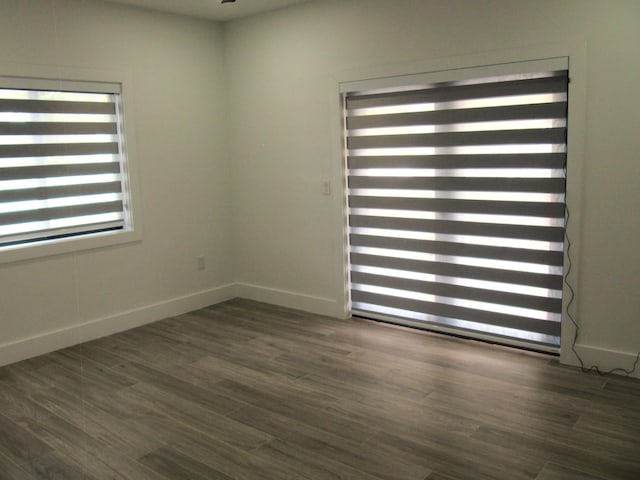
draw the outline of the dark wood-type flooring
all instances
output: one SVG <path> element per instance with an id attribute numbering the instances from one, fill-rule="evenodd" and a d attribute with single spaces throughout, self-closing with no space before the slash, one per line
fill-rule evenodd
<path id="1" fill-rule="evenodd" d="M 500 479 L 575 480 L 640 479 L 640 381 L 621 377 L 601 377 L 558 365 L 555 358 L 361 320 L 337 320 L 244 300 L 235 300 L 19 363 L 0 368 L 0 479 L 118 479 L 151 480 L 184 479 L 262 480 L 277 479 L 322 480 L 471 480 Z"/>

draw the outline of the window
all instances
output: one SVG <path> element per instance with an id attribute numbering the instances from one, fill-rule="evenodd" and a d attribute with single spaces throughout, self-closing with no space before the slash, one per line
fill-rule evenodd
<path id="1" fill-rule="evenodd" d="M 2 77 L 0 81 L 0 251 L 34 248 L 58 242 L 67 243 L 71 240 L 94 238 L 133 231 L 131 189 L 125 155 L 120 83 L 81 82 L 10 77 Z M 98 246 L 100 242 L 81 244 L 76 243 L 71 249 Z M 36 251 L 25 256 L 39 256 Z"/>
<path id="2" fill-rule="evenodd" d="M 568 76 L 566 58 L 547 61 L 437 73 L 433 82 L 428 75 L 405 79 L 401 86 L 379 88 L 358 82 L 353 88 L 343 87 L 348 185 L 349 255 L 350 294 L 352 314 L 533 347 L 556 352 L 560 342 L 564 247 L 567 105 Z"/>

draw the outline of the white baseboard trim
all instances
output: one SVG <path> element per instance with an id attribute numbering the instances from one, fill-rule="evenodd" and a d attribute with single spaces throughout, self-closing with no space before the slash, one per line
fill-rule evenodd
<path id="1" fill-rule="evenodd" d="M 186 295 L 99 319 L 7 343 L 0 345 L 0 366 L 6 365 L 64 348 L 134 328 L 166 318 L 185 313 L 239 297 L 338 318 L 342 318 L 343 307 L 334 299 L 319 297 L 243 283 L 225 285 Z M 596 365 L 604 372 L 615 368 L 632 369 L 637 352 L 624 352 L 586 345 L 577 344 L 576 348 L 587 368 Z M 579 366 L 577 359 L 571 352 L 562 361 L 568 365 Z M 640 378 L 640 364 L 631 377 Z"/>
<path id="2" fill-rule="evenodd" d="M 129 311 L 52 331 L 31 337 L 0 345 L 0 366 L 6 365 L 64 348 L 144 325 L 155 321 L 185 313 L 237 297 L 235 284 L 229 284 L 218 287 L 190 294 L 138 308 Z"/>
<path id="3" fill-rule="evenodd" d="M 312 313 L 340 318 L 342 309 L 338 309 L 337 303 L 335 299 L 319 297 L 292 292 L 243 283 L 238 283 L 236 286 L 236 296 L 241 298 L 268 303 L 285 307 L 301 310 Z"/>
<path id="4" fill-rule="evenodd" d="M 637 352 L 624 352 L 586 345 L 577 344 L 575 348 L 583 361 L 586 369 L 596 365 L 602 371 L 608 371 L 618 367 L 628 371 L 632 370 L 636 358 Z M 572 352 L 567 355 L 567 362 L 562 362 L 574 366 L 580 366 L 579 361 Z M 630 376 L 636 378 L 640 378 L 640 361 L 635 372 Z M 614 372 L 624 376 L 624 372 Z"/>

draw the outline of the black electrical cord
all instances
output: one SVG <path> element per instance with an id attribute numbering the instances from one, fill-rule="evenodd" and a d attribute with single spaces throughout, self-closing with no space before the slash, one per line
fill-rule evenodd
<path id="1" fill-rule="evenodd" d="M 623 373 L 627 375 L 631 375 L 636 371 L 640 358 L 640 350 L 638 353 L 630 371 L 620 367 L 617 367 L 607 371 L 603 371 L 596 365 L 587 368 L 583 360 L 576 350 L 576 345 L 579 332 L 579 326 L 571 314 L 570 310 L 575 298 L 575 292 L 569 280 L 569 276 L 572 269 L 572 262 L 570 253 L 571 247 L 571 243 L 567 231 L 570 218 L 570 212 L 565 200 L 565 239 L 567 247 L 566 249 L 567 267 L 564 277 L 564 281 L 570 293 L 570 297 L 566 309 L 567 316 L 575 328 L 571 349 L 578 360 L 580 364 L 580 368 L 583 373 L 588 373 L 595 371 L 598 375 L 605 376 L 615 373 Z M 565 171 L 566 174 L 566 166 Z"/>

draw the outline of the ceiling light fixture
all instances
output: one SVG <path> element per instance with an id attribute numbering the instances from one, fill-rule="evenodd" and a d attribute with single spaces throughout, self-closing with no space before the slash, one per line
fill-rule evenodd
<path id="1" fill-rule="evenodd" d="M 221 0 L 221 4 L 230 3 L 235 3 L 235 0 Z"/>

